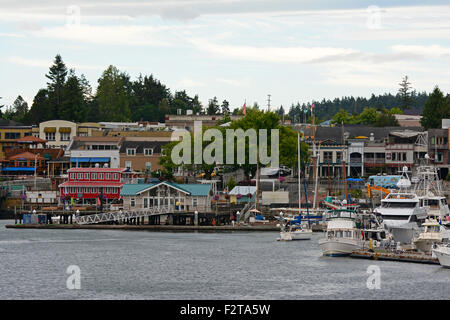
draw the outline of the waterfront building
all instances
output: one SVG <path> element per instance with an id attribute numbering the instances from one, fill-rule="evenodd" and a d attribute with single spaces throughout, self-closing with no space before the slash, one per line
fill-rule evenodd
<path id="1" fill-rule="evenodd" d="M 195 115 L 191 113 L 187 112 L 187 114 L 183 115 L 180 113 L 176 115 L 165 115 L 165 124 L 167 128 L 174 130 L 180 129 L 184 129 L 192 132 L 194 128 L 194 124 L 197 120 L 201 122 L 203 127 L 209 127 L 217 125 L 218 121 L 224 119 L 225 115 Z M 240 120 L 243 116 L 241 115 L 229 115 L 231 121 Z"/>
<path id="2" fill-rule="evenodd" d="M 120 155 L 120 166 L 135 171 L 139 171 L 149 173 L 158 170 L 162 170 L 163 168 L 159 163 L 162 153 L 163 147 L 170 141 L 152 141 L 146 138 L 138 137 L 126 137 L 121 146 L 119 151 Z"/>
<path id="3" fill-rule="evenodd" d="M 450 147 L 449 142 L 450 132 L 450 128 L 445 129 L 428 129 L 428 153 L 431 159 L 431 163 L 435 164 L 438 169 L 439 176 L 442 180 L 446 178 L 450 171 Z"/>
<path id="4" fill-rule="evenodd" d="M 16 144 L 16 140 L 23 137 L 32 135 L 32 126 L 27 126 L 17 122 L 10 120 L 0 119 L 0 160 L 5 160 L 5 150 L 6 150 L 12 147 Z"/>
<path id="5" fill-rule="evenodd" d="M 134 210 L 147 209 L 151 207 L 169 205 L 173 206 L 175 212 L 179 212 L 192 213 L 196 211 L 201 212 L 211 212 L 211 198 L 213 193 L 211 184 L 179 184 L 165 181 L 147 184 L 124 184 L 121 193 L 124 210 Z"/>
<path id="6" fill-rule="evenodd" d="M 60 190 L 61 200 L 66 201 L 73 198 L 75 203 L 95 205 L 99 199 L 107 203 L 119 202 L 120 198 L 120 194 L 123 184 L 128 183 L 137 182 L 134 173 L 128 171 L 124 168 L 105 168 L 95 167 L 93 168 L 72 168 L 68 170 L 68 180 L 58 186 Z"/>
<path id="7" fill-rule="evenodd" d="M 107 166 L 111 168 L 120 168 L 120 159 L 119 150 L 124 138 L 119 137 L 96 137 L 84 136 L 82 137 L 73 137 L 68 146 L 66 151 L 66 155 L 70 160 L 70 167 L 78 167 L 93 168 L 97 164 L 101 167 Z"/>
<path id="8" fill-rule="evenodd" d="M 41 122 L 39 125 L 38 137 L 47 140 L 47 144 L 49 147 L 66 149 L 70 142 L 73 137 L 77 136 L 77 124 L 73 122 L 64 120 L 48 120 L 50 121 Z"/>

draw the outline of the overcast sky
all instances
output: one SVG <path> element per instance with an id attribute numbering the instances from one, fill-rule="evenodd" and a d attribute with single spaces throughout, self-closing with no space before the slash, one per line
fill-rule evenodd
<path id="1" fill-rule="evenodd" d="M 204 104 L 215 95 L 220 101 L 227 99 L 233 108 L 256 102 L 265 107 L 267 103 L 267 94 L 271 94 L 272 106 L 289 108 L 291 103 L 354 95 L 367 96 L 389 92 L 395 93 L 403 76 L 408 75 L 414 88 L 420 91 L 431 91 L 436 84 L 446 92 L 450 92 L 450 6 L 447 1 L 428 1 L 425 7 L 422 1 L 386 1 L 254 0 L 156 0 L 152 1 L 96 0 L 0 0 L 0 88 L 1 104 L 11 104 L 20 93 L 30 105 L 36 92 L 47 85 L 45 76 L 56 54 L 60 53 L 69 68 L 75 68 L 77 74 L 84 74 L 95 89 L 100 74 L 111 64 L 128 73 L 134 79 L 140 74 L 152 74 L 173 91 L 185 89 L 191 96 L 198 94 Z"/>

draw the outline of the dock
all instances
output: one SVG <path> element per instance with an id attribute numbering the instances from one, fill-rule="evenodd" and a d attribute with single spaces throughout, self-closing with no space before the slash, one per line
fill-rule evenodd
<path id="1" fill-rule="evenodd" d="M 431 256 L 423 253 L 413 252 L 394 252 L 374 251 L 372 252 L 368 250 L 356 250 L 349 256 L 353 258 L 364 259 L 385 261 L 406 262 L 411 263 L 432 264 L 439 265 L 438 259 Z"/>
<path id="2" fill-rule="evenodd" d="M 213 232 L 218 231 L 235 232 L 263 232 L 267 231 L 274 232 L 279 232 L 280 228 L 273 225 L 237 225 L 233 227 L 232 225 L 216 226 L 204 226 L 182 225 L 139 225 L 117 224 L 92 224 L 88 225 L 68 224 L 13 224 L 11 225 L 6 225 L 5 228 L 18 229 L 80 229 L 105 230 L 127 230 L 140 231 L 138 230 L 147 231 L 184 231 Z"/>

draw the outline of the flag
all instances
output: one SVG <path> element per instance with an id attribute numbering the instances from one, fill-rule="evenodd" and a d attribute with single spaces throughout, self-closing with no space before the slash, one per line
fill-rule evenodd
<path id="1" fill-rule="evenodd" d="M 312 113 L 315 106 L 313 103 L 311 106 L 311 111 Z"/>
<path id="2" fill-rule="evenodd" d="M 246 113 L 246 102 L 244 102 L 243 109 L 242 108 L 243 112 L 243 115 L 247 114 Z"/>

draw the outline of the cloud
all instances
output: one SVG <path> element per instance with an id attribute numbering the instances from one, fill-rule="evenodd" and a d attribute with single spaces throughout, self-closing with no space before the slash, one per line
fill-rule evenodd
<path id="1" fill-rule="evenodd" d="M 201 87 L 205 86 L 205 84 L 199 81 L 186 77 L 184 77 L 176 83 L 175 87 L 182 89 L 184 88 L 188 88 Z"/>
<path id="2" fill-rule="evenodd" d="M 404 55 L 409 55 L 414 54 L 430 58 L 450 58 L 450 47 L 444 47 L 440 45 L 396 45 L 392 46 L 392 50 L 398 54 L 403 56 Z"/>
<path id="3" fill-rule="evenodd" d="M 53 60 L 39 59 L 35 59 L 25 58 L 17 56 L 13 56 L 6 58 L 7 62 L 30 67 L 43 68 L 49 68 L 53 64 Z M 104 70 L 107 66 L 102 66 L 86 65 L 73 63 L 65 61 L 65 63 L 68 69 L 74 68 L 77 70 Z"/>
<path id="4" fill-rule="evenodd" d="M 224 78 L 217 78 L 216 80 L 217 82 L 232 86 L 240 87 L 248 85 L 250 81 L 249 78 L 236 79 Z"/>
<path id="5" fill-rule="evenodd" d="M 358 50 L 344 48 L 322 47 L 304 47 L 300 46 L 294 47 L 264 47 L 248 46 L 212 43 L 205 39 L 195 38 L 187 40 L 191 43 L 198 49 L 221 56 L 252 61 L 275 62 L 283 62 L 287 63 L 291 62 L 298 63 L 305 63 L 312 62 L 331 57 L 336 56 L 348 55 L 358 53 Z"/>

